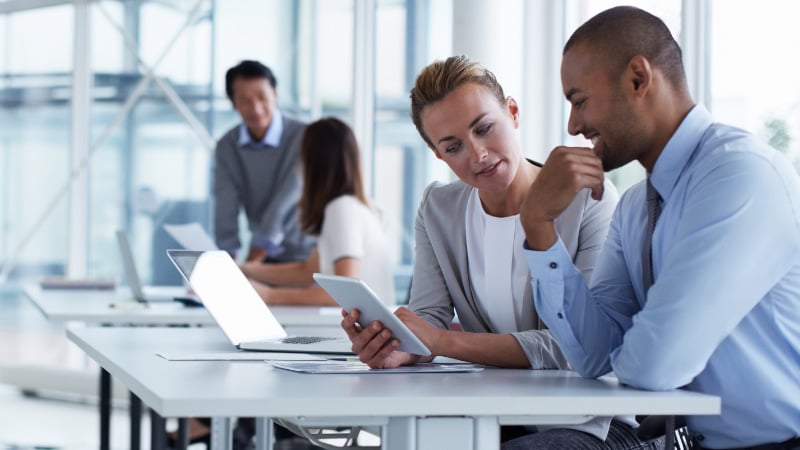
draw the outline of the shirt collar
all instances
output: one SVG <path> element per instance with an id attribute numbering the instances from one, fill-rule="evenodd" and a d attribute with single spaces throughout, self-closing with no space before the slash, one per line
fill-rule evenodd
<path id="1" fill-rule="evenodd" d="M 279 146 L 282 136 L 284 125 L 282 114 L 278 109 L 275 109 L 273 113 L 273 117 L 265 135 L 260 141 L 254 141 L 251 136 L 245 124 L 241 124 L 239 128 L 239 133 L 238 146 L 243 147 L 249 145 L 260 147 L 268 147 L 275 148 Z"/>
<path id="2" fill-rule="evenodd" d="M 658 192 L 663 202 L 667 202 L 677 182 L 699 144 L 705 132 L 713 123 L 712 117 L 706 108 L 701 105 L 696 105 L 689 112 L 670 139 L 658 158 L 649 176 L 651 182 Z"/>

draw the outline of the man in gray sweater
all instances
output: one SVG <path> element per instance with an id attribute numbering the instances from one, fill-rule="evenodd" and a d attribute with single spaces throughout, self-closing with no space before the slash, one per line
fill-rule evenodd
<path id="1" fill-rule="evenodd" d="M 244 60 L 226 72 L 226 93 L 243 122 L 225 133 L 218 142 L 215 153 L 214 184 L 214 231 L 217 245 L 235 256 L 241 247 L 238 222 L 239 210 L 244 209 L 252 236 L 247 261 L 283 262 L 306 260 L 316 241 L 300 231 L 296 210 L 301 190 L 300 171 L 296 168 L 299 146 L 306 123 L 283 116 L 277 106 L 276 80 L 271 70 L 259 62 Z"/>

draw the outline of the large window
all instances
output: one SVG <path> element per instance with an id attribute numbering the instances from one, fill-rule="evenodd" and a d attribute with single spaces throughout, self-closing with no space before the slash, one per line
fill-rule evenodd
<path id="1" fill-rule="evenodd" d="M 431 180 L 449 180 L 452 176 L 444 163 L 435 160 L 415 131 L 409 117 L 408 91 L 421 67 L 471 45 L 487 49 L 485 63 L 496 72 L 533 121 L 525 125 L 526 152 L 539 160 L 553 144 L 588 145 L 582 139 L 566 136 L 566 104 L 561 95 L 558 68 L 562 43 L 579 24 L 608 6 L 633 3 L 663 18 L 679 41 L 685 27 L 681 17 L 698 11 L 682 11 L 682 0 L 577 0 L 549 3 L 515 1 L 488 5 L 477 0 L 237 0 L 131 1 L 107 0 L 88 3 L 88 81 L 88 149 L 73 149 L 75 118 L 73 82 L 81 76 L 75 26 L 81 23 L 81 7 L 70 4 L 33 9 L 18 1 L 0 13 L 0 214 L 0 265 L 18 267 L 12 275 L 64 274 L 69 264 L 85 264 L 84 272 L 93 278 L 121 276 L 113 230 L 128 229 L 145 282 L 160 284 L 179 282 L 177 275 L 163 256 L 163 249 L 175 245 L 162 230 L 163 223 L 197 221 L 210 229 L 210 178 L 214 141 L 239 121 L 224 93 L 224 71 L 244 58 L 261 60 L 277 74 L 279 107 L 287 114 L 307 121 L 333 114 L 351 123 L 359 134 L 370 194 L 382 211 L 391 231 L 401 277 L 413 262 L 413 223 L 422 190 Z M 711 1 L 709 19 L 699 26 L 710 33 L 711 46 L 692 48 L 709 74 L 706 101 L 717 119 L 754 131 L 796 161 L 800 155 L 799 63 L 786 55 L 800 40 L 791 23 L 800 7 L 782 0 L 766 0 L 755 6 L 744 0 Z M 81 151 L 91 155 L 85 192 L 73 190 L 67 195 L 70 171 Z M 500 16 L 514 36 L 504 49 L 516 55 L 516 45 L 537 49 L 534 55 L 502 56 L 493 49 L 509 37 L 489 27 Z M 609 175 L 621 192 L 643 177 L 643 169 L 635 162 Z M 459 24 L 458 20 L 474 21 L 469 8 L 483 10 L 477 21 L 487 29 Z M 71 216 L 86 215 L 86 230 L 70 230 Z M 72 258 L 70 252 L 84 252 L 84 258 Z"/>
<path id="2" fill-rule="evenodd" d="M 163 224 L 193 221 L 208 224 L 209 169 L 212 144 L 209 131 L 212 127 L 214 96 L 211 83 L 212 40 L 211 21 L 214 12 L 207 2 L 95 2 L 91 8 L 91 76 L 93 87 L 90 110 L 91 124 L 88 206 L 88 274 L 93 277 L 115 278 L 121 273 L 114 232 L 118 229 L 128 230 L 139 268 L 146 281 L 158 284 L 176 283 L 180 278 L 164 258 L 164 249 L 176 246 L 161 228 Z"/>
<path id="3" fill-rule="evenodd" d="M 712 5 L 710 68 L 711 86 L 711 108 L 716 120 L 746 129 L 758 135 L 793 161 L 800 161 L 800 82 L 800 61 L 793 56 L 793 50 L 800 46 L 800 33 L 796 27 L 796 20 L 800 11 L 800 3 L 777 0 L 764 0 L 756 3 L 744 0 L 716 0 Z"/>
<path id="4" fill-rule="evenodd" d="M 60 270 L 59 264 L 66 259 L 68 205 L 66 201 L 54 202 L 55 196 L 67 188 L 70 163 L 69 143 L 70 139 L 70 90 L 72 63 L 73 7 L 67 5 L 19 12 L 0 17 L 0 111 L 0 231 L 0 268 L 14 266 L 11 276 L 36 276 Z M 48 30 L 48 39 L 41 39 L 42 29 Z"/>

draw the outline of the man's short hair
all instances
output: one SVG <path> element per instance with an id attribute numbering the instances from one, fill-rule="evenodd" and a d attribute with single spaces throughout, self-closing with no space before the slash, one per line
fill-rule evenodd
<path id="1" fill-rule="evenodd" d="M 609 64 L 612 75 L 620 74 L 633 56 L 640 55 L 648 59 L 652 65 L 662 71 L 668 80 L 676 87 L 686 87 L 686 81 L 681 50 L 665 23 L 658 17 L 641 9 L 629 6 L 619 6 L 604 11 L 591 18 L 577 29 L 565 44 L 563 52 L 565 54 L 573 47 L 579 44 L 587 44 Z"/>
<path id="2" fill-rule="evenodd" d="M 277 85 L 276 79 L 270 68 L 257 61 L 251 60 L 243 60 L 238 64 L 230 68 L 226 73 L 226 93 L 229 99 L 233 102 L 233 83 L 237 78 L 250 79 L 258 78 L 262 79 L 266 79 L 274 90 Z"/>

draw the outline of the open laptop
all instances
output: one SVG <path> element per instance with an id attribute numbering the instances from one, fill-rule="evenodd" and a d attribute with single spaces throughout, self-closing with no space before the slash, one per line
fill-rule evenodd
<path id="1" fill-rule="evenodd" d="M 342 337 L 300 336 L 289 336 L 236 263 L 226 251 L 220 250 L 201 251 L 183 250 L 167 250 L 168 256 L 181 274 L 187 281 L 232 344 L 243 350 L 314 353 L 352 354 L 350 340 Z"/>
<path id="2" fill-rule="evenodd" d="M 186 289 L 182 286 L 143 286 L 137 270 L 131 246 L 126 232 L 122 230 L 118 230 L 116 234 L 118 246 L 120 251 L 125 278 L 135 300 L 144 303 L 167 302 L 180 301 L 185 304 L 194 301 L 190 296 L 186 294 Z"/>

